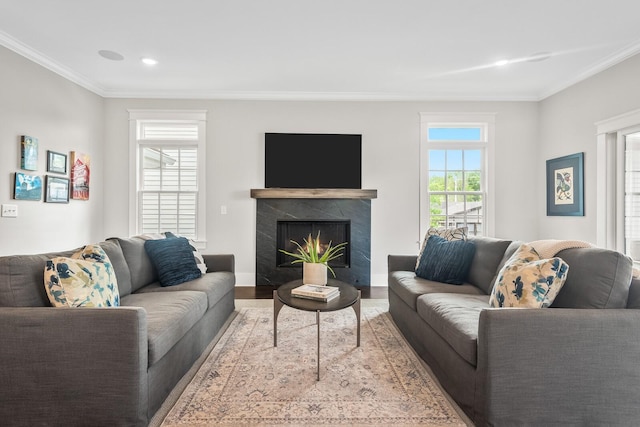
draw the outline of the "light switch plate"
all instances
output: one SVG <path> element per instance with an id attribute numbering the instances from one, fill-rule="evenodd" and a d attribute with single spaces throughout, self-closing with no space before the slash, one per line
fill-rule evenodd
<path id="1" fill-rule="evenodd" d="M 1 207 L 1 216 L 4 217 L 17 217 L 18 215 L 18 205 L 2 204 Z"/>

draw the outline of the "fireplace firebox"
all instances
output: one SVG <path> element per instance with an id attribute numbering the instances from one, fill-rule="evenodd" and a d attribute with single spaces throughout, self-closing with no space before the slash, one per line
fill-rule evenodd
<path id="1" fill-rule="evenodd" d="M 329 265 L 333 268 L 349 268 L 350 264 L 350 249 L 348 243 L 350 239 L 350 220 L 339 221 L 321 220 L 279 220 L 277 223 L 277 248 L 281 248 L 288 252 L 297 253 L 298 247 L 292 242 L 296 242 L 304 248 L 305 246 L 304 240 L 309 240 L 309 236 L 315 238 L 319 236 L 320 240 L 320 253 L 324 252 L 330 242 L 332 246 L 347 242 L 347 244 L 343 251 L 341 256 L 329 262 Z M 296 259 L 279 251 L 276 255 L 276 267 L 299 267 L 299 265 L 290 263 Z"/>

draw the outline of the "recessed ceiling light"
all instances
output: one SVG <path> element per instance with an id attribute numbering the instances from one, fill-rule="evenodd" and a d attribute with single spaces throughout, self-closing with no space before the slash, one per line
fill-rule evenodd
<path id="1" fill-rule="evenodd" d="M 496 61 L 494 65 L 499 67 L 507 65 L 510 61 L 505 59 L 503 60 Z"/>
<path id="2" fill-rule="evenodd" d="M 158 61 L 152 58 L 148 57 L 144 57 L 140 60 L 145 64 L 151 66 L 155 65 L 159 62 Z"/>
<path id="3" fill-rule="evenodd" d="M 116 52 L 109 50 L 100 50 L 99 49 L 98 54 L 104 58 L 107 59 L 115 61 L 120 61 L 124 59 L 123 55 L 120 54 Z"/>

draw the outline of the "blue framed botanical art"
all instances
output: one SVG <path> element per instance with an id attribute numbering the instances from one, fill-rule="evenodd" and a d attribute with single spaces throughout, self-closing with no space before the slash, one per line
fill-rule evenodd
<path id="1" fill-rule="evenodd" d="M 547 216 L 584 216 L 584 173 L 583 169 L 584 159 L 584 154 L 583 152 L 548 160 L 546 162 L 547 200 Z"/>

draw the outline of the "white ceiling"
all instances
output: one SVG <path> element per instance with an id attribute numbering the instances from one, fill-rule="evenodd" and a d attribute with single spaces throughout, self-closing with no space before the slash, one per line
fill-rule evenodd
<path id="1" fill-rule="evenodd" d="M 236 99 L 539 100 L 640 52 L 640 0 L 197 0 L 112 0 L 99 2 L 83 0 L 0 0 L 0 43 L 104 97 L 146 97 Z M 98 50 L 112 50 L 124 56 L 122 61 L 110 61 L 98 55 Z M 151 68 L 139 60 L 148 55 L 160 61 Z M 531 61 L 532 57 L 545 51 L 552 55 L 544 61 Z M 492 65 L 502 58 L 514 61 L 501 68 Z"/>

